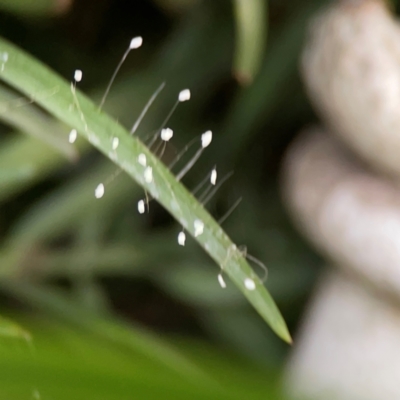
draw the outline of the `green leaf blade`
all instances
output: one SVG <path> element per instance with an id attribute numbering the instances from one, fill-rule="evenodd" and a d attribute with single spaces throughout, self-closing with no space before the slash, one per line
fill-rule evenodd
<path id="1" fill-rule="evenodd" d="M 21 339 L 30 342 L 31 340 L 31 336 L 29 332 L 16 323 L 7 318 L 0 316 L 0 337 L 6 337 L 16 339 Z"/>
<path id="2" fill-rule="evenodd" d="M 234 73 L 240 82 L 247 84 L 252 82 L 255 76 L 259 70 L 261 65 L 264 53 L 267 35 L 267 25 L 268 21 L 267 16 L 268 5 L 266 0 L 234 0 L 234 6 L 236 25 L 236 43 L 234 61 Z"/>
<path id="3" fill-rule="evenodd" d="M 188 231 L 234 282 L 277 335 L 287 342 L 291 342 L 291 338 L 283 318 L 270 295 L 260 280 L 252 270 L 246 260 L 215 220 L 193 196 L 149 150 L 141 141 L 133 137 L 119 124 L 103 112 L 85 95 L 76 90 L 76 99 L 79 105 L 71 109 L 74 99 L 71 86 L 44 65 L 5 40 L 0 38 L 0 51 L 8 54 L 8 60 L 4 69 L 0 74 L 0 78 L 32 99 L 60 120 L 74 128 L 92 144 L 125 171 L 173 215 L 178 222 Z M 144 167 L 136 161 L 140 153 L 145 154 L 148 166 L 152 167 L 153 177 L 152 182 L 147 182 L 144 177 Z M 204 223 L 204 232 L 195 238 L 194 223 L 197 219 Z M 254 290 L 246 289 L 245 280 L 251 278 L 255 284 Z M 119 138 L 119 146 L 117 150 L 112 149 L 113 138 Z M 56 93 L 51 97 L 44 95 L 50 91 Z"/>

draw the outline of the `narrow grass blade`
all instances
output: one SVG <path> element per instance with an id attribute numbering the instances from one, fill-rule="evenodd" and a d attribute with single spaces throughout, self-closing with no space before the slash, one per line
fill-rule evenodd
<path id="1" fill-rule="evenodd" d="M 236 21 L 236 44 L 234 62 L 234 73 L 240 82 L 245 83 L 250 83 L 260 68 L 264 53 L 267 34 L 267 16 L 268 4 L 266 0 L 234 0 L 234 6 Z"/>
<path id="2" fill-rule="evenodd" d="M 78 155 L 75 147 L 69 144 L 66 132 L 66 128 L 56 123 L 50 116 L 46 115 L 33 104 L 31 104 L 2 85 L 0 85 L 0 111 L 1 119 L 15 128 L 36 138 L 44 142 L 59 152 L 72 161 L 77 159 Z M 42 95 L 51 97 L 52 93 Z"/>
<path id="3" fill-rule="evenodd" d="M 104 113 L 84 95 L 77 91 L 74 97 L 71 91 L 71 86 L 47 67 L 4 39 L 0 39 L 0 52 L 8 54 L 7 65 L 0 74 L 0 78 L 23 93 L 30 98 L 35 98 L 40 105 L 57 118 L 74 128 L 94 146 L 107 156 L 139 183 L 148 193 L 169 211 L 186 231 L 190 233 L 204 249 L 230 277 L 255 308 L 276 333 L 285 341 L 290 342 L 291 338 L 284 320 L 268 291 L 225 232 L 205 209 L 172 174 L 160 160 L 156 157 L 136 138 L 131 136 L 120 124 Z M 145 154 L 147 161 L 147 168 L 152 168 L 152 180 L 146 179 L 145 168 L 137 162 L 139 154 Z M 57 88 L 57 93 L 50 97 L 42 98 L 36 95 L 52 88 Z M 196 224 L 199 220 L 205 226 L 200 235 L 196 235 Z M 113 138 L 118 138 L 119 146 L 117 152 L 112 149 Z M 251 288 L 247 283 L 252 280 Z M 75 108 L 71 107 L 75 102 Z"/>

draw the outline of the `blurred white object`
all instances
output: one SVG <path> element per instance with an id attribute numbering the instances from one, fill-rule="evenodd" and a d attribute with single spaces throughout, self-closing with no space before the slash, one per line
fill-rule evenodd
<path id="1" fill-rule="evenodd" d="M 284 199 L 298 227 L 317 248 L 337 265 L 358 275 L 368 281 L 378 289 L 395 294 L 400 298 L 400 184 L 389 180 L 367 169 L 332 136 L 321 128 L 307 129 L 294 141 L 288 152 L 284 163 L 283 178 Z"/>
<path id="2" fill-rule="evenodd" d="M 340 272 L 335 271 L 322 279 L 317 292 L 304 321 L 301 333 L 295 340 L 295 348 L 291 358 L 287 372 L 285 386 L 290 392 L 292 398 L 299 399 L 332 400 L 400 400 L 400 309 L 390 304 L 381 297 L 376 295 Z"/>
<path id="3" fill-rule="evenodd" d="M 294 340 L 295 346 L 288 369 L 285 386 L 295 399 L 330 400 L 400 400 L 400 131 L 400 25 L 388 9 L 386 0 L 337 0 L 313 22 L 302 60 L 302 73 L 310 98 L 332 135 L 340 137 L 341 143 L 329 135 L 325 129 L 310 129 L 294 142 L 289 150 L 284 169 L 284 192 L 286 201 L 298 226 L 304 234 L 338 269 L 324 278 L 309 310 L 299 337 Z M 347 145 L 369 165 L 364 165 L 342 145 Z M 381 172 L 389 172 L 394 179 L 383 176 Z"/>
<path id="4" fill-rule="evenodd" d="M 400 400 L 400 185 L 366 169 L 332 136 L 319 127 L 305 131 L 292 145 L 285 160 L 283 177 L 284 197 L 298 227 L 311 242 L 341 270 L 324 280 L 310 309 L 299 338 L 294 338 L 294 353 L 289 368 L 286 387 L 290 389 L 293 398 L 319 400 Z"/>
<path id="5" fill-rule="evenodd" d="M 331 7 L 323 12 L 313 21 L 302 59 L 302 76 L 310 98 L 323 120 L 335 134 L 340 136 L 343 141 L 372 166 L 400 176 L 400 25 L 388 8 L 388 0 L 341 0 L 333 2 Z"/>

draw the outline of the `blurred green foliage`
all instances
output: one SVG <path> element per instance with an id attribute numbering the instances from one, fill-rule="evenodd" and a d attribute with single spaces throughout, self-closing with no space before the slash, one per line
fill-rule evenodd
<path id="1" fill-rule="evenodd" d="M 138 216 L 135 203 L 142 196 L 140 188 L 123 175 L 114 180 L 101 203 L 93 198 L 93 188 L 116 170 L 111 163 L 79 139 L 74 149 L 67 145 L 68 128 L 50 118 L 41 108 L 28 103 L 10 90 L 7 109 L 1 109 L 0 150 L 0 249 L 2 308 L 1 330 L 7 334 L 0 342 L 0 396 L 7 399 L 92 398 L 190 398 L 281 398 L 278 378 L 290 349 L 276 338 L 230 282 L 225 290 L 219 288 L 215 266 L 191 239 L 183 249 L 175 243 L 179 226 L 154 203 L 150 215 Z M 142 50 L 129 56 L 104 109 L 129 128 L 156 87 L 164 80 L 168 84 L 137 132 L 142 137 L 157 128 L 172 105 L 179 89 L 190 87 L 193 100 L 180 106 L 169 123 L 175 132 L 174 145 L 179 150 L 202 130 L 213 129 L 215 142 L 202 157 L 184 184 L 192 189 L 215 163 L 221 172 L 236 171 L 210 207 L 213 214 L 220 217 L 241 195 L 244 201 L 223 225 L 233 239 L 266 264 L 270 273 L 267 285 L 293 331 L 318 273 L 318 259 L 293 230 L 279 196 L 279 166 L 283 152 L 298 129 L 314 119 L 298 77 L 298 59 L 307 22 L 324 0 L 272 1 L 261 5 L 263 14 L 253 32 L 239 25 L 242 20 L 232 0 L 165 0 L 134 2 L 119 0 L 78 0 L 61 10 L 54 1 L 44 0 L 42 12 L 29 1 L 0 1 L 0 34 L 28 51 L 70 80 L 76 67 L 85 71 L 80 87 L 94 99 L 99 99 L 131 36 L 142 35 L 145 41 Z M 253 78 L 248 86 L 236 80 L 237 65 L 243 65 Z M 165 158 L 174 156 L 174 148 L 168 149 Z"/>

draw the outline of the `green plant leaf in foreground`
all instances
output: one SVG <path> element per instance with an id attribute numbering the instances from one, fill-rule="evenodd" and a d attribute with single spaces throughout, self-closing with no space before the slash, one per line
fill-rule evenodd
<path id="1" fill-rule="evenodd" d="M 59 320 L 34 318 L 18 314 L 14 317 L 22 320 L 32 333 L 34 340 L 34 351 L 26 351 L 24 345 L 2 346 L 0 362 L 0 398 L 8 400 L 31 400 L 35 399 L 80 400 L 94 399 L 109 400 L 153 399 L 174 400 L 188 399 L 195 400 L 233 400 L 246 399 L 259 400 L 267 398 L 271 400 L 283 400 L 279 387 L 279 376 L 273 371 L 257 368 L 241 359 L 223 353 L 200 342 L 179 342 L 179 348 L 204 370 L 208 370 L 215 380 L 212 384 L 198 376 L 194 379 L 184 379 L 154 362 L 136 353 L 133 357 L 118 346 L 87 333 L 78 331 L 65 324 L 60 324 Z"/>
<path id="2" fill-rule="evenodd" d="M 30 333 L 20 326 L 7 318 L 0 316 L 0 336 L 26 340 L 26 341 L 30 341 L 31 337 Z"/>
<path id="3" fill-rule="evenodd" d="M 8 55 L 7 62 L 0 76 L 3 80 L 35 101 L 53 115 L 76 130 L 98 149 L 130 175 L 173 215 L 178 222 L 188 231 L 233 281 L 274 331 L 285 341 L 291 342 L 291 338 L 284 320 L 272 298 L 261 281 L 248 264 L 246 260 L 227 235 L 205 209 L 149 150 L 140 140 L 130 136 L 126 130 L 109 116 L 99 110 L 97 106 L 83 94 L 77 91 L 75 97 L 71 89 L 71 85 L 59 77 L 47 67 L 4 39 L 0 39 L 0 52 Z M 137 161 L 139 154 L 145 154 L 148 167 L 144 167 Z M 195 236 L 195 227 L 200 220 L 204 227 L 202 234 Z M 152 179 L 145 179 L 145 168 L 152 168 Z M 116 150 L 112 149 L 113 138 L 118 138 L 119 146 Z M 41 93 L 48 93 L 50 89 L 56 93 L 51 97 L 41 95 Z M 250 278 L 254 283 L 254 287 L 247 288 L 246 283 Z"/>
<path id="4" fill-rule="evenodd" d="M 1 289 L 5 292 L 17 297 L 28 304 L 42 311 L 83 329 L 98 337 L 103 338 L 114 344 L 119 345 L 137 354 L 142 354 L 153 360 L 159 364 L 164 365 L 190 379 L 199 378 L 209 379 L 200 369 L 174 348 L 148 331 L 137 327 L 133 328 L 122 320 L 98 315 L 71 301 L 60 293 L 26 283 L 3 279 L 0 283 Z M 16 332 L 24 332 L 14 324 L 13 330 L 9 329 L 16 337 Z M 4 324 L 0 319 L 0 335 Z"/>

